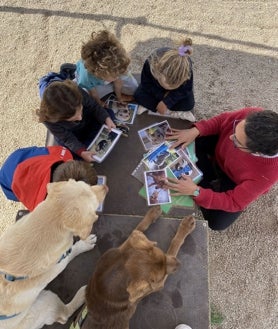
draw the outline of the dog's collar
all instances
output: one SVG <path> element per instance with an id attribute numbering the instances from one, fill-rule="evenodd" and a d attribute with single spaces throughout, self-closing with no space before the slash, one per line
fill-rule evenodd
<path id="1" fill-rule="evenodd" d="M 28 278 L 28 276 L 21 276 L 17 277 L 10 274 L 4 272 L 0 272 L 0 274 L 2 274 L 7 281 L 11 281 L 11 282 L 19 280 L 24 280 Z"/>
<path id="2" fill-rule="evenodd" d="M 84 304 L 84 305 L 74 321 L 72 323 L 70 327 L 70 329 L 81 329 L 82 325 L 85 320 L 88 313 L 88 310 L 86 304 Z"/>
<path id="3" fill-rule="evenodd" d="M 9 316 L 4 315 L 0 315 L 0 322 L 2 320 L 6 320 L 14 317 L 20 314 L 21 313 L 16 313 L 18 314 L 14 314 Z"/>
<path id="4" fill-rule="evenodd" d="M 6 280 L 11 282 L 19 280 L 24 280 L 28 278 L 28 276 L 21 276 L 17 277 L 13 275 L 3 272 L 0 271 L 0 275 L 3 275 Z M 59 263 L 64 259 L 71 253 L 72 249 L 73 248 L 69 248 L 60 258 L 57 263 Z M 1 314 L 0 316 L 1 318 Z"/>
<path id="5" fill-rule="evenodd" d="M 59 263 L 64 259 L 71 253 L 72 249 L 73 248 L 69 248 L 60 258 L 57 263 Z"/>

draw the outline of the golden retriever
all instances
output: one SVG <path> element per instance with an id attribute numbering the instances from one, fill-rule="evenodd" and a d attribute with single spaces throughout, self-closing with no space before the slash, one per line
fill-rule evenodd
<path id="1" fill-rule="evenodd" d="M 63 271 L 69 262 L 80 253 L 90 250 L 95 246 L 96 236 L 91 234 L 93 224 L 97 219 L 96 210 L 105 197 L 108 188 L 103 185 L 90 186 L 82 181 L 69 180 L 65 182 L 51 183 L 47 186 L 48 195 L 45 200 L 36 207 L 33 212 L 26 215 L 6 230 L 0 239 L 0 329 L 37 329 L 55 322 L 65 323 L 70 315 L 84 303 L 85 293 L 85 287 L 80 288 L 70 303 L 66 305 L 61 301 L 57 295 L 44 289 L 59 273 Z M 73 236 L 79 236 L 81 240 L 73 244 Z"/>
<path id="2" fill-rule="evenodd" d="M 93 275 L 88 284 L 86 291 L 86 305 L 88 314 L 85 318 L 80 314 L 84 314 L 84 308 L 70 328 L 76 328 L 76 322 L 83 329 L 128 329 L 130 320 L 136 309 L 138 302 L 144 297 L 163 288 L 168 274 L 172 273 L 177 269 L 179 262 L 176 257 L 186 237 L 192 232 L 195 227 L 195 219 L 191 216 L 184 218 L 181 222 L 175 236 L 172 240 L 166 254 L 156 246 L 156 242 L 150 241 L 143 233 L 161 214 L 160 206 L 151 207 L 151 208 L 126 241 L 119 248 L 112 248 L 105 252 L 98 261 Z"/>

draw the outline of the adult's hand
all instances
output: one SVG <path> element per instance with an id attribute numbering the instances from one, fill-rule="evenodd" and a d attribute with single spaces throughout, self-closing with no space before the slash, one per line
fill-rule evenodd
<path id="1" fill-rule="evenodd" d="M 179 146 L 180 144 L 183 149 L 191 143 L 198 137 L 200 132 L 199 131 L 196 127 L 191 127 L 193 128 L 181 130 L 177 129 L 171 129 L 171 131 L 169 132 L 167 132 L 166 140 L 174 141 L 174 142 L 171 146 L 171 148 L 175 148 Z"/>
<path id="2" fill-rule="evenodd" d="M 166 182 L 165 183 L 165 187 L 169 188 L 171 190 L 175 192 L 171 192 L 172 197 L 173 196 L 188 195 L 193 195 L 194 191 L 197 189 L 198 185 L 195 184 L 191 178 L 183 174 L 181 179 L 180 180 L 173 178 L 168 177 Z"/>

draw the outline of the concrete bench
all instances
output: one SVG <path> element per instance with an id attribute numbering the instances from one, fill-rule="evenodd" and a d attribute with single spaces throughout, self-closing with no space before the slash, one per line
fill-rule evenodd
<path id="1" fill-rule="evenodd" d="M 168 277 L 164 289 L 148 296 L 141 301 L 138 306 L 135 314 L 130 322 L 130 329 L 174 329 L 177 324 L 185 323 L 196 329 L 209 329 L 209 323 L 208 266 L 208 249 L 207 226 L 206 222 L 197 220 L 196 229 L 187 238 L 178 255 L 181 265 L 177 271 Z M 139 216 L 113 215 L 101 215 L 99 219 L 95 224 L 94 231 L 97 235 L 98 239 L 95 248 L 91 251 L 80 255 L 68 265 L 68 267 L 47 287 L 59 295 L 62 300 L 67 303 L 72 299 L 78 288 L 87 283 L 93 272 L 96 263 L 99 257 L 108 249 L 113 247 L 117 247 L 125 240 L 141 219 Z M 166 251 L 176 231 L 179 224 L 179 220 L 170 218 L 159 218 L 145 233 L 150 240 L 157 241 L 159 246 L 162 250 Z M 68 329 L 74 316 L 65 325 L 55 324 L 49 326 L 45 326 L 44 329 Z"/>

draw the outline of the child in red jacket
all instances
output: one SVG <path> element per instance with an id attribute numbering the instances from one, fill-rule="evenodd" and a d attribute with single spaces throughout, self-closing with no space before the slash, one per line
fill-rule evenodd
<path id="1" fill-rule="evenodd" d="M 64 181 L 71 178 L 76 180 L 80 180 L 84 181 L 90 185 L 95 185 L 97 182 L 97 175 L 95 170 L 90 164 L 83 161 L 74 160 L 70 151 L 64 147 L 60 146 L 40 147 L 34 147 L 22 148 L 17 150 L 10 155 L 6 160 L 0 170 L 0 184 L 3 191 L 7 198 L 14 201 L 21 201 L 27 209 L 31 211 L 41 202 L 45 199 L 47 192 L 46 186 L 50 182 Z"/>

